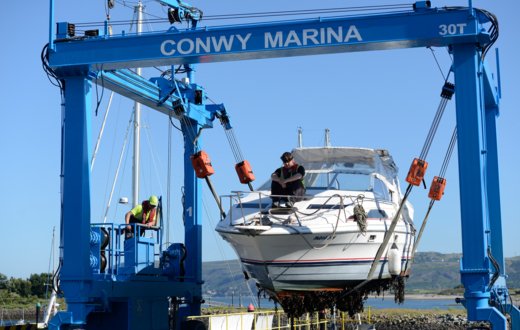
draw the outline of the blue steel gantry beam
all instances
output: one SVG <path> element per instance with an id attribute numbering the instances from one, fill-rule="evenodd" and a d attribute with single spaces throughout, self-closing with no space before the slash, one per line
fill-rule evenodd
<path id="1" fill-rule="evenodd" d="M 191 84 L 180 91 L 173 92 L 174 86 L 158 78 L 149 80 L 136 76 L 126 69 L 146 66 L 201 63 L 348 52 L 418 47 L 449 47 L 454 59 L 461 200 L 462 244 L 461 278 L 465 288 L 464 302 L 470 320 L 490 321 L 496 329 L 507 329 L 506 313 L 511 314 L 513 330 L 520 330 L 520 311 L 509 303 L 503 260 L 495 119 L 498 113 L 498 94 L 483 62 L 482 53 L 493 41 L 486 28 L 490 18 L 481 11 L 469 8 L 430 9 L 423 0 L 417 3 L 413 11 L 379 15 L 342 17 L 192 29 L 127 35 L 73 38 L 67 35 L 68 23 L 58 23 L 56 40 L 51 37 L 48 58 L 49 65 L 65 83 L 63 176 L 62 245 L 64 252 L 61 280 L 69 308 L 67 312 L 59 315 L 63 320 L 58 324 L 86 324 L 91 312 L 109 312 L 111 299 L 122 300 L 126 291 L 129 311 L 145 293 L 131 290 L 137 283 L 123 279 L 114 283 L 118 290 L 110 289 L 110 279 L 100 280 L 92 275 L 88 258 L 90 213 L 88 160 L 90 155 L 89 138 L 90 120 L 87 115 L 90 104 L 91 79 L 103 85 L 101 77 L 106 77 L 104 86 L 181 120 L 185 143 L 185 240 L 190 256 L 184 283 L 175 283 L 176 290 L 165 290 L 164 295 L 183 297 L 190 307 L 183 314 L 200 313 L 201 283 L 201 235 L 200 184 L 191 168 L 189 158 L 195 149 L 193 132 L 210 126 L 218 107 L 210 107 L 193 101 L 193 91 L 200 86 Z M 175 112 L 176 101 L 181 101 L 184 110 L 192 108 L 197 111 Z M 51 34 L 54 28 L 51 16 Z"/>
<path id="2" fill-rule="evenodd" d="M 86 65 L 96 70 L 110 70 L 122 68 L 193 63 L 200 63 L 334 53 L 418 47 L 444 47 L 456 43 L 472 43 L 485 44 L 489 42 L 489 35 L 482 31 L 482 24 L 488 22 L 483 16 L 461 9 L 445 10 L 432 9 L 420 11 L 411 11 L 407 13 L 354 17 L 326 18 L 294 21 L 166 31 L 161 33 L 145 33 L 138 35 L 104 36 L 77 40 L 66 37 L 66 24 L 58 24 L 58 38 L 55 42 L 51 56 L 51 64 L 56 69 L 78 65 Z"/>

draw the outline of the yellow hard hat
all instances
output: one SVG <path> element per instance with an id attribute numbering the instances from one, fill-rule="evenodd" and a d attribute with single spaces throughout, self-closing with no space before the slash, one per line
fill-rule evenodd
<path id="1" fill-rule="evenodd" d="M 157 196 L 153 195 L 151 197 L 150 195 L 149 201 L 150 205 L 157 206 L 158 204 L 158 200 Z"/>

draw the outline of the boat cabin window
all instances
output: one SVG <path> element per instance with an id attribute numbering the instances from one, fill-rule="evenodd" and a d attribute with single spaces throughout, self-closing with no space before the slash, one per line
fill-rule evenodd
<path id="1" fill-rule="evenodd" d="M 374 195 L 376 199 L 387 201 L 391 201 L 391 197 L 390 192 L 388 188 L 384 182 L 376 177 L 374 177 L 373 190 Z"/>
<path id="2" fill-rule="evenodd" d="M 371 190 L 371 176 L 363 174 L 358 174 L 335 172 L 330 172 L 312 173 L 313 172 L 305 174 L 305 185 L 307 189 L 340 190 L 365 191 Z"/>
<path id="3" fill-rule="evenodd" d="M 384 201 L 391 201 L 391 195 L 388 188 L 384 182 L 371 174 L 356 173 L 352 173 L 337 171 L 317 171 L 311 170 L 306 172 L 304 179 L 305 186 L 307 191 L 326 190 L 336 190 L 363 191 L 372 191 L 377 199 Z M 271 180 L 269 180 L 261 186 L 258 190 L 270 190 L 271 184 Z"/>

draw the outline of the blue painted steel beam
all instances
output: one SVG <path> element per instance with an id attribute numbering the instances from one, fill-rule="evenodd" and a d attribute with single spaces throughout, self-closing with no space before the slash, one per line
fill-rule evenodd
<path id="1" fill-rule="evenodd" d="M 496 86 L 497 82 L 492 78 L 491 72 L 486 63 L 483 63 L 483 85 L 484 83 L 483 89 L 484 95 L 485 107 L 487 111 L 492 111 L 495 117 L 499 115 L 499 102 L 500 96 L 498 86 Z"/>
<path id="2" fill-rule="evenodd" d="M 196 121 L 201 126 L 205 128 L 212 128 L 215 116 L 214 112 L 207 110 L 204 104 L 198 105 L 191 102 L 184 102 L 185 107 L 185 111 L 182 116 L 174 111 L 174 102 L 179 100 L 177 91 L 170 93 L 176 87 L 169 80 L 160 77 L 149 80 L 127 69 L 120 69 L 111 71 L 101 71 L 97 76 L 96 83 L 101 86 L 111 90 L 117 93 L 174 118 L 179 119 L 183 118 L 184 116 Z M 184 99 L 193 98 L 193 89 L 198 86 L 192 84 L 188 85 L 178 84 Z"/>
<path id="3" fill-rule="evenodd" d="M 489 191 L 485 184 L 488 178 L 487 171 L 487 155 L 486 144 L 488 137 L 484 104 L 483 67 L 479 50 L 474 44 L 461 44 L 453 46 L 455 82 L 456 90 L 456 109 L 460 190 L 463 258 L 461 262 L 461 280 L 465 288 L 465 304 L 468 314 L 468 320 L 477 321 L 488 321 L 492 323 L 494 329 L 507 329 L 507 319 L 501 312 L 489 304 L 491 293 L 489 288 L 492 270 L 487 251 L 491 244 L 489 222 L 488 195 Z"/>
<path id="4" fill-rule="evenodd" d="M 501 275 L 505 275 L 505 268 L 503 248 L 502 228 L 500 200 L 499 177 L 498 154 L 498 148 L 496 128 L 496 118 L 498 114 L 498 106 L 492 105 L 491 109 L 486 106 L 485 113 L 486 141 L 485 140 L 486 169 L 486 185 L 488 202 L 487 202 L 489 213 L 490 244 L 492 255 L 499 265 Z M 483 90 L 490 90 L 488 87 Z M 485 102 L 487 104 L 492 102 Z"/>
<path id="5" fill-rule="evenodd" d="M 61 235 L 62 261 L 62 266 L 60 275 L 61 287 L 66 293 L 66 299 L 68 310 L 71 315 L 71 324 L 85 324 L 87 315 L 94 308 L 89 304 L 92 276 L 92 270 L 90 266 L 90 185 L 91 125 L 91 81 L 85 76 L 65 78 L 65 95 L 64 115 L 62 121 L 63 133 L 63 174 Z"/>
<path id="6" fill-rule="evenodd" d="M 185 268 L 186 273 L 185 275 L 186 281 L 196 283 L 196 289 L 192 290 L 188 296 L 188 309 L 182 312 L 187 315 L 200 315 L 201 310 L 202 292 L 202 209 L 202 192 L 201 181 L 197 178 L 194 170 L 193 170 L 190 156 L 197 152 L 200 142 L 199 138 L 195 144 L 195 140 L 198 132 L 196 122 L 183 121 L 181 126 L 184 137 L 184 196 L 183 215 L 185 231 L 185 242 L 187 253 Z"/>
<path id="7" fill-rule="evenodd" d="M 360 51 L 418 47 L 443 47 L 458 43 L 471 43 L 483 45 L 489 43 L 489 36 L 482 27 L 488 19 L 467 9 L 428 9 L 415 12 L 368 16 L 355 16 L 267 23 L 191 29 L 120 36 L 103 36 L 83 39 L 62 39 L 54 41 L 55 51 L 50 53 L 49 63 L 51 67 L 56 68 L 78 65 L 88 65 L 97 70 L 108 70 L 133 67 L 146 67 L 154 65 L 165 65 L 227 61 Z"/>

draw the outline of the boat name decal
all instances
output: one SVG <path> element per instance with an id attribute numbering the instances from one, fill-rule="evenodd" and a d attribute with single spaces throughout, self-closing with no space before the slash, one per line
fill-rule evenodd
<path id="1" fill-rule="evenodd" d="M 253 49 L 258 50 L 279 49 L 303 46 L 338 45 L 353 42 L 359 42 L 364 41 L 355 24 L 348 27 L 339 26 L 331 27 L 311 28 L 296 30 L 269 32 L 255 34 L 251 32 L 246 34 L 238 34 L 189 38 L 183 38 L 179 40 L 171 39 L 165 40 L 161 43 L 160 48 L 161 53 L 165 56 L 182 55 L 200 55 L 214 53 L 219 53 L 245 51 Z"/>
<path id="2" fill-rule="evenodd" d="M 332 236 L 329 235 L 325 236 L 316 236 L 312 239 L 315 240 L 331 240 L 335 239 L 335 236 Z"/>

